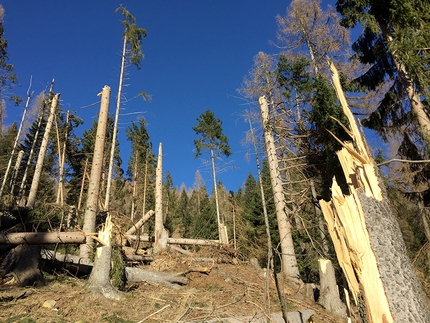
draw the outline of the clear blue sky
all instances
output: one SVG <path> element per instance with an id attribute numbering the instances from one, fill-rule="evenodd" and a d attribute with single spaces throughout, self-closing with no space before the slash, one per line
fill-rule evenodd
<path id="1" fill-rule="evenodd" d="M 153 147 L 153 152 L 157 153 L 159 142 L 163 144 L 163 173 L 170 172 L 175 186 L 183 184 L 192 188 L 196 171 L 200 171 L 209 190 L 213 187 L 210 170 L 203 166 L 202 159 L 194 159 L 193 140 L 197 137 L 191 127 L 197 124 L 196 118 L 207 109 L 211 110 L 222 120 L 224 132 L 229 139 L 232 154 L 226 161 L 229 167 L 217 176 L 227 189 L 235 191 L 244 183 L 249 172 L 256 174 L 256 167 L 253 158 L 248 162 L 245 156 L 252 149 L 241 144 L 248 127 L 241 116 L 244 110 L 249 108 L 237 94 L 237 90 L 253 64 L 253 58 L 260 50 L 271 54 L 279 51 L 268 43 L 276 40 L 276 14 L 284 15 L 290 1 L 268 0 L 152 0 L 122 1 L 122 3 L 135 17 L 138 25 L 146 29 L 148 34 L 143 43 L 144 61 L 140 71 L 133 66 L 128 67 L 128 78 L 124 93 L 130 99 L 143 90 L 152 96 L 152 102 L 148 103 L 136 98 L 123 105 L 122 113 L 142 112 L 148 123 L 147 127 Z M 15 88 L 15 93 L 25 98 L 30 76 L 34 77 L 32 91 L 38 94 L 55 78 L 54 92 L 61 93 L 61 104 L 64 110 L 75 110 L 85 123 L 76 130 L 78 134 L 90 127 L 98 112 L 99 105 L 84 109 L 82 108 L 98 101 L 97 95 L 106 84 L 111 87 L 111 98 L 110 113 L 114 113 L 118 81 L 123 28 L 121 24 L 122 15 L 113 13 L 121 2 L 108 0 L 88 1 L 7 0 L 1 2 L 5 10 L 4 36 L 8 41 L 9 62 L 14 65 L 21 85 Z M 121 115 L 120 120 L 119 139 L 124 171 L 126 170 L 130 145 L 125 136 L 125 129 L 138 115 Z M 6 125 L 20 119 L 23 107 L 16 108 L 8 103 Z"/>

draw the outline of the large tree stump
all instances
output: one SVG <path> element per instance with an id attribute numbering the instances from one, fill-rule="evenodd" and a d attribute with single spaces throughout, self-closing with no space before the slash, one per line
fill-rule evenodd
<path id="1" fill-rule="evenodd" d="M 318 301 L 323 307 L 329 311 L 337 314 L 343 317 L 346 317 L 346 306 L 342 302 L 340 298 L 339 293 L 338 287 L 336 282 L 335 273 L 333 265 L 331 261 L 327 259 L 320 259 L 319 262 L 320 289 L 320 293 Z"/>
<path id="2" fill-rule="evenodd" d="M 40 268 L 40 263 L 41 257 L 40 253 L 41 247 L 21 244 L 13 248 L 7 247 L 3 247 L 0 251 L 0 284 L 7 284 L 24 287 L 25 286 L 41 286 L 45 284 L 44 278 Z"/>

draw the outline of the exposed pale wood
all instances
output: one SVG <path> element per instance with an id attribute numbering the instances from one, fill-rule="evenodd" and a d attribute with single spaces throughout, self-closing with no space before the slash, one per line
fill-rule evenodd
<path id="1" fill-rule="evenodd" d="M 85 243 L 86 237 L 87 235 L 83 232 L 23 232 L 19 233 L 0 233 L 0 245 L 9 245 L 28 244 L 32 245 L 43 244 L 80 244 Z"/>
<path id="2" fill-rule="evenodd" d="M 199 245 L 214 246 L 218 246 L 220 241 L 216 240 L 194 239 L 178 238 L 167 238 L 167 244 L 171 244 L 190 245 Z M 147 236 L 141 236 L 139 237 L 135 235 L 126 235 L 126 238 L 131 240 L 135 240 L 139 239 L 141 241 L 145 242 L 149 242 L 152 240 L 151 237 Z"/>
<path id="3" fill-rule="evenodd" d="M 332 188 L 332 199 L 328 202 L 321 200 L 320 204 L 335 248 L 338 261 L 343 270 L 353 296 L 356 302 L 361 289 L 365 300 L 369 322 L 429 322 L 430 314 L 426 304 L 424 295 L 409 260 L 397 221 L 391 210 L 385 194 L 382 188 L 384 184 L 380 181 L 375 164 L 369 153 L 364 139 L 346 102 L 340 83 L 337 71 L 333 64 L 330 65 L 333 77 L 333 83 L 345 114 L 349 121 L 351 130 L 346 129 L 354 142 L 342 143 L 343 148 L 337 154 L 349 187 L 349 196 L 344 194 L 334 178 Z"/>
<path id="4" fill-rule="evenodd" d="M 94 232 L 95 230 L 97 206 L 100 192 L 100 183 L 103 163 L 103 159 L 107 124 L 109 108 L 110 92 L 110 87 L 106 85 L 103 88 L 101 94 L 101 99 L 99 116 L 92 164 L 86 204 L 85 209 L 83 230 L 87 232 Z M 91 248 L 92 239 L 88 237 L 85 244 L 80 246 L 80 255 L 87 258 Z"/>

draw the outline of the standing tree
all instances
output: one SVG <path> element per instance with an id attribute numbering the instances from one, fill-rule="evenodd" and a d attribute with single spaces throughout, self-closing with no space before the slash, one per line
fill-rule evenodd
<path id="1" fill-rule="evenodd" d="M 137 26 L 134 16 L 121 5 L 120 7 L 116 9 L 116 13 L 121 12 L 125 18 L 122 22 L 125 29 L 123 35 L 123 45 L 121 65 L 118 91 L 114 124 L 114 126 L 110 156 L 109 168 L 107 182 L 106 195 L 104 207 L 106 211 L 109 209 L 109 205 L 113 167 L 113 162 L 115 155 L 116 140 L 118 129 L 119 111 L 120 111 L 123 81 L 126 60 L 129 59 L 131 64 L 135 65 L 140 70 L 141 61 L 144 57 L 143 53 L 141 49 L 142 44 L 142 40 L 147 34 L 146 30 Z M 142 97 L 146 95 L 141 92 Z"/>
<path id="2" fill-rule="evenodd" d="M 222 123 L 220 119 L 216 118 L 213 112 L 207 109 L 205 112 L 201 114 L 198 119 L 197 117 L 198 125 L 192 128 L 200 137 L 193 141 L 196 149 L 195 158 L 201 155 L 203 151 L 209 150 L 211 156 L 211 160 L 213 179 L 215 197 L 217 216 L 219 239 L 221 244 L 228 244 L 228 240 L 226 228 L 224 222 L 221 218 L 219 207 L 217 184 L 216 175 L 215 158 L 224 155 L 228 158 L 231 154 L 230 148 L 227 137 L 222 133 Z"/>

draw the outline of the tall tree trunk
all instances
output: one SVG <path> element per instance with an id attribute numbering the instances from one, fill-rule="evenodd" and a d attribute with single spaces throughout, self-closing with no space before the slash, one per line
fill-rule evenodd
<path id="1" fill-rule="evenodd" d="M 0 190 L 0 197 L 2 196 L 10 169 L 15 151 L 16 148 L 21 134 L 22 129 L 26 114 L 30 99 L 31 99 L 32 94 L 30 94 L 31 80 L 30 78 L 30 86 L 27 92 L 27 99 L 22 116 L 20 124 L 14 143 L 7 167 Z"/>
<path id="2" fill-rule="evenodd" d="M 45 130 L 40 149 L 39 153 L 31 186 L 27 202 L 26 207 L 30 209 L 34 207 L 37 192 L 42 171 L 43 165 L 44 160 L 48 146 L 50 133 L 55 115 L 60 95 L 59 93 L 54 96 L 52 101 L 51 106 L 50 112 Z"/>
<path id="3" fill-rule="evenodd" d="M 28 156 L 26 165 L 18 194 L 16 201 L 17 205 L 24 206 L 25 206 L 25 199 L 21 199 L 24 195 L 25 191 L 25 186 L 28 174 L 29 169 L 31 164 L 34 152 L 39 135 L 39 133 L 43 118 L 43 112 L 40 112 L 39 118 L 38 120 L 37 129 L 33 139 L 32 147 L 31 148 Z"/>
<path id="4" fill-rule="evenodd" d="M 134 221 L 135 212 L 136 192 L 137 182 L 136 184 L 137 172 L 138 156 L 136 152 L 135 157 L 135 158 L 133 170 L 133 181 L 132 186 L 133 184 L 132 192 L 131 211 L 131 216 L 130 214 L 131 221 Z"/>
<path id="5" fill-rule="evenodd" d="M 223 221 L 221 221 L 220 211 L 219 206 L 219 202 L 216 177 L 215 161 L 215 157 L 214 152 L 215 151 L 211 150 L 211 159 L 212 169 L 214 188 L 215 199 L 216 205 L 217 221 L 219 236 L 219 240 L 221 245 L 227 245 L 228 243 L 227 231 Z"/>
<path id="6" fill-rule="evenodd" d="M 17 177 L 22 160 L 24 155 L 24 151 L 22 150 L 20 150 L 17 157 L 12 175 L 10 186 L 10 191 L 13 196 L 15 186 L 16 184 Z"/>
<path id="7" fill-rule="evenodd" d="M 107 179 L 106 194 L 104 206 L 104 210 L 107 211 L 109 208 L 110 195 L 111 191 L 112 180 L 112 176 L 114 160 L 116 144 L 116 140 L 118 129 L 119 112 L 120 110 L 122 92 L 123 80 L 125 64 L 127 38 L 125 34 L 124 37 L 122 56 L 120 74 L 118 93 L 117 99 L 115 116 L 114 123 L 114 127 L 113 131 L 111 148 L 109 162 L 108 178 Z"/>
<path id="8" fill-rule="evenodd" d="M 369 322 L 430 322 L 430 312 L 426 303 L 426 299 L 407 254 L 406 249 L 400 229 L 394 213 L 391 209 L 384 186 L 373 160 L 369 154 L 367 145 L 363 139 L 351 111 L 349 109 L 340 84 L 338 73 L 334 65 L 330 64 L 333 76 L 333 82 L 340 102 L 349 121 L 353 143 L 342 143 L 343 149 L 337 153 L 349 186 L 350 195 L 343 194 L 334 178 L 332 188 L 332 199 L 328 202 L 319 200 L 335 247 L 337 257 L 342 268 L 356 302 L 360 291 L 360 284 L 364 296 Z"/>
<path id="9" fill-rule="evenodd" d="M 259 98 L 262 122 L 264 129 L 265 144 L 269 166 L 271 182 L 274 195 L 274 200 L 280 238 L 282 266 L 282 272 L 284 277 L 297 281 L 299 278 L 299 272 L 294 247 L 290 223 L 286 213 L 286 204 L 282 183 L 280 176 L 278 164 L 279 162 L 277 157 L 273 134 L 269 122 L 269 110 L 266 98 L 263 96 Z"/>
<path id="10" fill-rule="evenodd" d="M 101 95 L 101 102 L 96 136 L 96 140 L 94 149 L 92 165 L 85 210 L 83 230 L 84 232 L 95 233 L 97 207 L 100 190 L 100 182 L 103 163 L 103 158 L 107 124 L 109 108 L 110 88 L 109 86 L 104 86 Z M 88 258 L 93 240 L 91 237 L 87 237 L 86 244 L 80 245 L 80 256 L 83 257 Z"/>
<path id="11" fill-rule="evenodd" d="M 157 166 L 156 171 L 155 199 L 156 206 L 155 207 L 155 240 L 154 251 L 159 252 L 167 248 L 167 240 L 168 236 L 163 224 L 163 218 L 162 195 L 162 145 L 160 142 L 159 146 Z"/>
<path id="12" fill-rule="evenodd" d="M 65 136 L 62 149 L 61 148 L 59 136 L 59 127 L 58 122 L 56 122 L 57 140 L 58 147 L 59 167 L 59 179 L 57 197 L 56 203 L 61 205 L 62 207 L 64 203 L 64 189 L 63 184 L 65 157 L 66 146 L 68 135 L 67 129 L 66 129 Z M 70 110 L 67 111 L 66 120 L 66 128 L 69 122 Z"/>
<path id="13" fill-rule="evenodd" d="M 84 172 L 82 178 L 80 192 L 78 201 L 78 205 L 77 210 L 80 211 L 84 188 L 85 186 L 85 181 L 87 174 L 87 172 L 88 158 L 85 161 Z"/>

